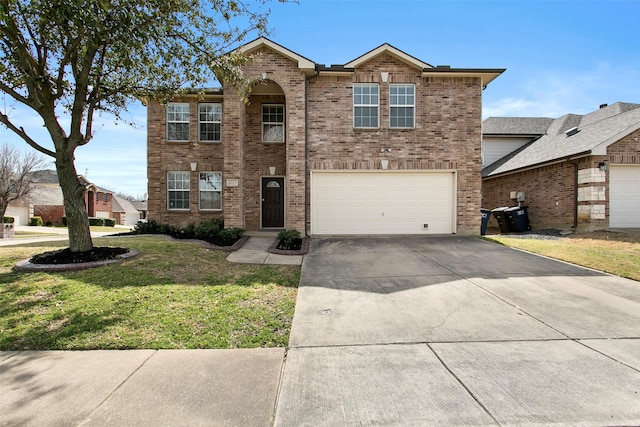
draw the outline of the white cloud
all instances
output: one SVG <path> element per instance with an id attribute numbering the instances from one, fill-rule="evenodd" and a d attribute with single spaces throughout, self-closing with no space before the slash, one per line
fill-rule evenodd
<path id="1" fill-rule="evenodd" d="M 600 63 L 592 69 L 586 69 L 569 71 L 545 70 L 530 71 L 522 76 L 513 75 L 510 80 L 518 79 L 508 87 L 509 93 L 500 93 L 500 88 L 493 92 L 491 85 L 485 95 L 483 110 L 483 117 L 498 116 L 545 117 L 559 117 L 568 113 L 583 114 L 596 110 L 603 103 L 611 104 L 619 101 L 640 103 L 640 87 L 637 83 L 640 79 L 640 67 L 633 64 L 613 66 L 607 63 Z"/>

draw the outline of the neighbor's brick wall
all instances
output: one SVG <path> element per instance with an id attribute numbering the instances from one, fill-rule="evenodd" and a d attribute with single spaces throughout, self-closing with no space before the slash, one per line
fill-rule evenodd
<path id="1" fill-rule="evenodd" d="M 564 162 L 533 169 L 501 177 L 487 179 L 483 180 L 483 207 L 489 209 L 505 206 L 513 206 L 518 203 L 510 199 L 510 191 L 524 191 L 526 199 L 523 205 L 528 206 L 529 218 L 533 229 L 555 228 L 570 228 L 574 226 L 576 211 L 576 199 L 578 208 L 578 228 L 590 229 L 601 228 L 606 224 L 605 218 L 599 218 L 598 212 L 604 204 L 604 200 L 600 200 L 600 189 L 604 190 L 604 183 L 600 182 L 595 173 L 591 173 L 589 169 L 597 169 L 598 164 L 603 158 L 598 156 L 592 156 L 578 160 L 573 163 Z M 595 177 L 592 179 L 582 178 L 577 186 L 580 193 L 576 194 L 576 172 L 585 177 Z M 489 226 L 498 227 L 497 223 L 492 216 Z"/>
<path id="2" fill-rule="evenodd" d="M 221 216 L 222 212 L 206 211 L 200 211 L 198 204 L 198 171 L 223 172 L 223 146 L 227 141 L 224 133 L 226 126 L 223 120 L 223 132 L 222 143 L 198 142 L 198 102 L 221 102 L 221 98 L 214 96 L 206 96 L 200 101 L 196 96 L 175 98 L 174 102 L 188 102 L 190 106 L 190 142 L 167 142 L 166 135 L 166 107 L 152 100 L 147 105 L 147 151 L 148 199 L 149 219 L 162 223 L 183 227 L 191 223 L 197 224 L 204 220 Z M 167 206 L 167 171 L 188 171 L 190 175 L 190 209 L 186 211 L 168 211 Z M 197 163 L 197 170 L 193 173 L 189 165 L 193 162 Z M 226 188 L 223 188 L 223 204 L 226 197 Z"/>
<path id="3" fill-rule="evenodd" d="M 40 216 L 45 224 L 49 222 L 53 224 L 62 224 L 62 218 L 64 215 L 64 206 L 60 205 L 33 205 L 33 216 Z"/>
<path id="4" fill-rule="evenodd" d="M 380 159 L 389 159 L 389 170 L 457 170 L 457 233 L 478 234 L 480 226 L 481 160 L 481 84 L 478 78 L 465 78 L 421 77 L 420 71 L 410 67 L 385 53 L 371 60 L 356 70 L 352 76 L 321 76 L 310 78 L 308 82 L 308 141 L 309 169 L 380 169 Z M 378 129 L 353 129 L 353 102 L 352 93 L 353 83 L 380 83 L 380 120 Z M 416 85 L 416 129 L 389 129 L 389 83 L 412 83 Z M 381 82 L 380 71 L 390 72 L 388 83 Z M 391 153 L 380 153 L 381 147 L 391 147 Z"/>

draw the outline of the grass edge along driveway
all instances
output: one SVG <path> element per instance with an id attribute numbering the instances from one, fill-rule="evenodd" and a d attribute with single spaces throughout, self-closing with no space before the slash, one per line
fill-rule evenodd
<path id="1" fill-rule="evenodd" d="M 119 246 L 139 250 L 141 255 L 114 265 L 79 271 L 59 273 L 15 272 L 11 267 L 18 261 L 46 251 L 64 247 L 65 242 L 35 243 L 18 247 L 0 247 L 0 350 L 80 350 L 103 349 L 175 349 L 281 347 L 287 346 L 293 316 L 300 274 L 300 266 L 281 266 L 234 264 L 226 261 L 227 252 L 206 249 L 197 243 L 165 240 L 162 236 L 136 237 L 94 239 L 95 246 Z"/>
<path id="2" fill-rule="evenodd" d="M 504 245 L 590 268 L 606 272 L 618 276 L 640 281 L 640 234 L 623 233 L 607 231 L 596 231 L 592 232 L 579 233 L 556 239 L 520 238 L 508 235 L 494 236 L 485 236 L 486 240 L 494 241 Z"/>

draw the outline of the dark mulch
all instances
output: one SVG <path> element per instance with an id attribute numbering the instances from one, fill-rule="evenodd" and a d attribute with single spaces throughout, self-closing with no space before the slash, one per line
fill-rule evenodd
<path id="1" fill-rule="evenodd" d="M 36 264 L 70 264 L 94 262 L 115 259 L 129 251 L 129 249 L 118 247 L 94 247 L 92 250 L 84 252 L 73 252 L 68 248 L 56 251 L 47 252 L 33 256 L 30 260 L 31 263 Z"/>
<path id="2" fill-rule="evenodd" d="M 297 251 L 301 249 L 302 245 L 302 240 L 301 238 L 299 239 L 294 239 L 290 245 L 285 244 L 283 241 L 279 241 L 276 247 L 276 249 L 283 250 L 288 250 Z"/>

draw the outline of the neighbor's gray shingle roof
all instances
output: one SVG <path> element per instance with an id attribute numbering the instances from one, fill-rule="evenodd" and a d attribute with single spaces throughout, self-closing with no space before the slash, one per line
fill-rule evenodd
<path id="1" fill-rule="evenodd" d="M 112 212 L 125 212 L 125 213 L 129 212 L 134 213 L 139 211 L 133 206 L 131 202 L 127 200 L 114 195 L 113 199 L 112 208 Z"/>
<path id="2" fill-rule="evenodd" d="M 483 121 L 483 135 L 543 135 L 554 120 L 553 118 L 531 117 L 490 117 Z"/>
<path id="3" fill-rule="evenodd" d="M 606 148 L 628 134 L 640 128 L 640 104 L 617 103 L 583 116 L 570 114 L 556 119 L 548 129 L 547 134 L 491 165 L 483 170 L 483 176 L 488 177 L 546 163 L 576 155 L 588 153 L 599 155 L 606 155 Z M 571 136 L 566 136 L 564 132 L 577 125 L 579 132 Z"/>

